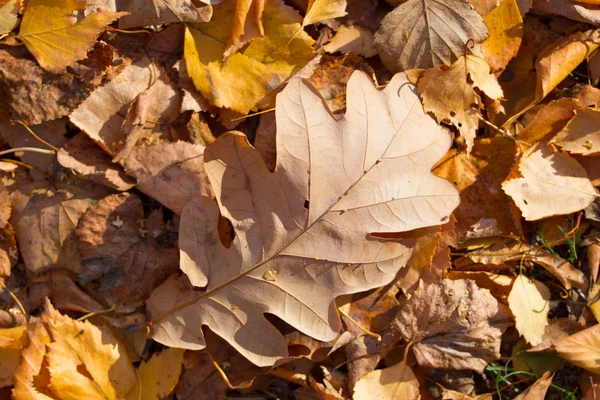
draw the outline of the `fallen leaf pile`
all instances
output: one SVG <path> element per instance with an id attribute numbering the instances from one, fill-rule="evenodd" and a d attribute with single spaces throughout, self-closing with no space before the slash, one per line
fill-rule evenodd
<path id="1" fill-rule="evenodd" d="M 600 394 L 600 81 L 600 2 L 592 0 L 307 0 L 131 0 L 0 0 L 0 378 L 0 399 L 234 399 L 596 399 Z"/>

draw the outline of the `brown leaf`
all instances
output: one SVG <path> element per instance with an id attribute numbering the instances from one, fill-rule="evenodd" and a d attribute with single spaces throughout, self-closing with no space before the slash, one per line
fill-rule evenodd
<path id="1" fill-rule="evenodd" d="M 514 398 L 517 400 L 542 400 L 546 399 L 546 393 L 552 382 L 554 375 L 549 372 L 547 372 L 533 384 L 520 394 Z"/>
<path id="2" fill-rule="evenodd" d="M 88 275 L 79 277 L 87 282 L 99 279 L 97 291 L 102 294 L 108 304 L 117 306 L 120 312 L 130 312 L 142 304 L 152 291 L 172 273 L 177 272 L 178 262 L 178 253 L 175 241 L 167 238 L 160 209 L 153 211 L 147 219 L 143 220 L 144 215 L 141 200 L 137 196 L 125 193 L 108 196 L 100 200 L 87 210 L 80 220 L 75 233 L 84 266 L 88 267 Z"/>
<path id="3" fill-rule="evenodd" d="M 500 355 L 500 337 L 509 324 L 509 312 L 506 306 L 498 303 L 488 290 L 479 288 L 472 280 L 445 280 L 438 283 L 419 288 L 414 291 L 410 299 L 405 300 L 395 322 L 395 326 L 406 340 L 414 343 L 412 348 L 419 364 L 425 367 L 455 369 L 469 369 L 481 372 L 490 361 L 498 359 Z"/>
<path id="4" fill-rule="evenodd" d="M 350 52 L 365 57 L 371 57 L 376 56 L 377 52 L 374 46 L 374 36 L 371 31 L 358 25 L 343 25 L 338 28 L 336 33 L 328 43 L 322 48 L 329 53 L 340 52 L 347 55 Z"/>
<path id="5" fill-rule="evenodd" d="M 532 11 L 541 14 L 545 14 L 556 15 L 571 19 L 575 21 L 587 23 L 594 25 L 600 25 L 600 5 L 588 4 L 584 1 L 540 0 L 533 0 Z"/>
<path id="6" fill-rule="evenodd" d="M 419 383 L 413 371 L 406 363 L 406 361 L 402 361 L 394 366 L 370 372 L 357 382 L 354 388 L 353 400 L 366 400 L 370 399 L 393 400 L 415 400 L 420 398 Z"/>
<path id="7" fill-rule="evenodd" d="M 466 271 L 450 270 L 445 276 L 445 278 L 455 280 L 466 280 L 464 279 L 472 280 L 481 288 L 488 289 L 494 297 L 506 304 L 507 304 L 507 299 L 514 282 L 514 277 L 507 276 L 485 271 Z"/>
<path id="8" fill-rule="evenodd" d="M 541 343 L 545 328 L 548 324 L 547 319 L 549 309 L 550 291 L 544 284 L 534 279 L 530 279 L 520 274 L 513 283 L 513 287 L 508 298 L 508 303 L 512 313 L 515 316 L 516 328 L 526 341 L 534 346 Z"/>
<path id="9" fill-rule="evenodd" d="M 551 349 L 556 342 L 568 336 L 576 333 L 582 330 L 583 326 L 578 322 L 568 318 L 560 318 L 556 319 L 554 318 L 549 320 L 549 323 L 544 332 L 541 342 L 535 346 L 531 347 L 528 351 L 533 352 L 545 351 Z"/>
<path id="10" fill-rule="evenodd" d="M 464 55 L 467 42 L 472 41 L 477 45 L 484 41 L 488 36 L 488 30 L 482 18 L 474 9 L 472 5 L 462 0 L 410 0 L 397 7 L 384 18 L 375 36 L 375 46 L 384 65 L 393 73 L 415 68 L 429 68 L 441 65 L 449 65 Z M 471 49 L 474 54 L 479 54 L 478 47 Z"/>
<path id="11" fill-rule="evenodd" d="M 168 208 L 177 213 L 181 213 L 185 205 L 197 196 L 213 197 L 204 168 L 204 146 L 182 141 L 172 143 L 160 140 L 152 144 L 142 144 L 135 147 L 128 158 L 124 162 L 124 166 L 127 173 L 136 178 L 138 182 L 137 189 L 152 197 Z"/>
<path id="12" fill-rule="evenodd" d="M 43 274 L 30 281 L 30 286 L 28 292 L 28 305 L 31 310 L 35 310 L 42 307 L 45 304 L 46 298 L 51 299 L 54 305 L 59 309 L 63 311 L 73 311 L 82 313 L 97 312 L 103 309 L 103 306 L 93 299 L 78 286 L 74 283 L 75 277 L 70 271 L 60 270 L 54 270 Z"/>
<path id="13" fill-rule="evenodd" d="M 520 141 L 530 145 L 530 146 L 541 140 L 549 140 L 565 126 L 572 118 L 577 110 L 582 108 L 581 103 L 575 99 L 571 98 L 562 98 L 550 102 L 542 106 L 531 119 L 522 131 L 518 133 L 517 137 Z"/>
<path id="14" fill-rule="evenodd" d="M 553 153 L 545 142 L 541 142 L 524 153 L 518 163 L 518 170 L 521 176 L 508 179 L 502 183 L 502 189 L 511 197 L 522 212 L 524 218 L 529 221 L 537 220 L 554 215 L 567 214 L 584 209 L 593 202 L 597 195 L 587 176 L 585 169 L 574 159 L 566 153 L 559 152 Z"/>
<path id="15" fill-rule="evenodd" d="M 600 323 L 589 328 L 562 339 L 554 344 L 559 356 L 571 363 L 596 374 L 600 373 Z"/>
<path id="16" fill-rule="evenodd" d="M 327 341 L 336 337 L 341 326 L 334 304 L 335 297 L 367 290 L 389 283 L 406 261 L 410 252 L 403 241 L 379 240 L 372 236 L 379 232 L 397 232 L 435 225 L 445 220 L 458 203 L 457 192 L 450 183 L 431 174 L 431 165 L 449 148 L 450 138 L 422 109 L 413 88 L 403 74 L 398 74 L 383 91 L 378 91 L 364 73 L 356 72 L 348 82 L 347 113 L 343 118 L 335 119 L 315 90 L 296 78 L 277 97 L 277 166 L 273 174 L 267 170 L 258 154 L 240 133 L 223 134 L 205 150 L 205 166 L 218 202 L 201 198 L 187 204 L 181 215 L 180 241 L 182 268 L 188 277 L 172 278 L 154 292 L 147 304 L 153 319 L 153 337 L 162 343 L 194 349 L 204 348 L 200 326 L 206 324 L 257 365 L 269 365 L 286 354 L 285 342 L 278 331 L 264 319 L 264 313 L 271 313 L 316 339 Z M 229 248 L 218 233 L 219 214 L 228 220 L 235 235 Z M 192 286 L 207 286 L 200 297 Z M 344 149 L 338 156 L 332 157 L 330 148 Z M 377 182 L 385 178 L 388 183 L 383 192 Z"/>
<path id="17" fill-rule="evenodd" d="M 586 109 L 577 110 L 575 115 L 567 124 L 564 129 L 553 138 L 550 143 L 555 143 L 564 150 L 572 154 L 592 155 L 600 153 L 600 133 L 597 129 L 600 123 L 600 110 L 596 109 Z"/>
<path id="18" fill-rule="evenodd" d="M 83 134 L 79 134 L 74 137 L 67 140 L 57 153 L 57 160 L 64 168 L 68 168 L 79 177 L 101 184 L 120 191 L 124 191 L 132 188 L 135 184 L 131 177 L 127 176 L 121 167 L 112 163 L 109 155 L 93 141 Z"/>
<path id="19" fill-rule="evenodd" d="M 119 29 L 125 29 L 153 25 L 182 22 L 205 22 L 211 20 L 212 12 L 211 1 L 202 1 L 207 4 L 198 8 L 193 0 L 128 0 L 128 1 L 118 1 L 119 11 L 129 12 L 129 15 L 124 16 L 119 21 Z"/>

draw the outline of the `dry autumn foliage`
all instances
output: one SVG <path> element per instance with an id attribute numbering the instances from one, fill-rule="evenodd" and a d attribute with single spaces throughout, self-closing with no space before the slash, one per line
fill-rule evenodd
<path id="1" fill-rule="evenodd" d="M 423 399 L 596 399 L 600 392 L 600 89 L 600 0 L 307 0 L 0 0 L 0 383 L 0 399 L 206 400 L 232 398 L 378 400 Z"/>

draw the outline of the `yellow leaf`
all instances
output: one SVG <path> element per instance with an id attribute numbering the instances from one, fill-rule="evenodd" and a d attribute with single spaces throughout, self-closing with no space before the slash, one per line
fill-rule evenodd
<path id="1" fill-rule="evenodd" d="M 523 33 L 523 20 L 518 6 L 514 0 L 503 0 L 500 5 L 492 10 L 484 19 L 489 31 L 489 37 L 482 45 L 482 49 L 483 57 L 490 66 L 492 71 L 495 72 L 503 70 L 511 59 L 517 55 L 522 41 Z"/>
<path id="2" fill-rule="evenodd" d="M 596 324 L 590 328 L 584 330 L 562 339 L 555 343 L 556 350 L 561 357 L 571 363 L 596 374 L 600 374 L 600 365 L 598 361 L 600 358 L 600 324 Z"/>
<path id="3" fill-rule="evenodd" d="M 535 68 L 537 73 L 536 100 L 541 100 L 562 81 L 582 62 L 595 50 L 600 46 L 600 30 L 596 29 L 583 32 L 577 32 L 565 37 L 561 38 L 551 46 L 540 53 L 536 62 Z"/>
<path id="4" fill-rule="evenodd" d="M 21 357 L 21 348 L 27 344 L 26 326 L 19 326 L 19 327 L 4 329 L 0 329 L 0 387 L 9 386 L 13 384 L 13 375 L 19 364 Z"/>
<path id="5" fill-rule="evenodd" d="M 97 12 L 84 17 L 81 8 L 81 3 L 76 0 L 29 0 L 20 27 L 18 38 L 22 41 L 43 68 L 51 72 L 57 73 L 64 72 L 67 67 L 82 59 L 86 58 L 87 53 L 96 42 L 97 38 L 107 25 L 127 13 Z"/>
<path id="6" fill-rule="evenodd" d="M 185 34 L 184 54 L 187 70 L 198 90 L 216 107 L 226 107 L 244 114 L 257 107 L 258 102 L 287 79 L 293 72 L 307 64 L 314 56 L 312 48 L 313 41 L 305 32 L 301 32 L 291 41 L 288 52 L 280 58 L 281 50 L 300 27 L 300 18 L 293 9 L 283 4 L 281 0 L 268 1 L 263 14 L 265 37 L 253 40 L 244 50 L 230 57 L 225 65 L 222 60 L 231 25 L 230 16 L 236 6 L 231 2 L 226 2 L 214 7 L 213 19 L 209 23 L 187 26 Z"/>
<path id="7" fill-rule="evenodd" d="M 544 284 L 536 280 L 527 278 L 526 276 L 519 275 L 514 282 L 513 287 L 508 297 L 508 304 L 515 318 L 517 332 L 518 331 L 530 344 L 535 345 L 541 342 L 546 325 L 548 325 L 547 318 L 549 307 L 550 292 Z"/>
<path id="8" fill-rule="evenodd" d="M 14 377 L 14 387 L 12 391 L 12 395 L 15 400 L 50 400 L 53 398 L 49 396 L 47 371 L 44 362 L 47 350 L 46 345 L 52 341 L 43 323 L 39 321 L 28 328 L 29 343 L 22 353 L 22 361 L 15 372 Z M 44 368 L 44 373 L 41 372 Z"/>
<path id="9" fill-rule="evenodd" d="M 307 10 L 303 21 L 302 26 L 306 26 L 320 22 L 327 19 L 331 19 L 345 16 L 348 13 L 345 11 L 347 4 L 347 0 L 309 0 Z"/>
<path id="10" fill-rule="evenodd" d="M 135 400 L 139 399 L 150 400 L 159 400 L 167 398 L 177 384 L 181 373 L 183 357 L 185 349 L 168 348 L 158 354 L 154 354 L 148 362 L 142 362 L 138 369 L 139 381 L 127 395 L 127 400 Z"/>
<path id="11" fill-rule="evenodd" d="M 353 400 L 367 400 L 371 399 L 386 400 L 408 400 L 420 398 L 419 383 L 412 369 L 403 361 L 393 366 L 379 370 L 371 371 L 360 379 L 355 385 L 354 390 Z"/>
<path id="12" fill-rule="evenodd" d="M 51 343 L 47 345 L 48 352 L 46 358 L 50 375 L 50 390 L 59 398 L 65 400 L 95 399 L 102 400 L 122 399 L 132 387 L 136 380 L 135 373 L 128 356 L 122 346 L 108 329 L 101 329 L 87 321 L 76 321 L 59 313 L 49 303 L 43 318 L 52 339 Z"/>
<path id="13" fill-rule="evenodd" d="M 226 59 L 238 52 L 241 47 L 255 39 L 264 36 L 264 29 L 262 21 L 262 14 L 264 10 L 266 0 L 237 0 L 235 10 L 233 14 L 231 26 L 231 32 L 226 45 L 224 55 Z"/>
<path id="14" fill-rule="evenodd" d="M 478 88 L 490 98 L 496 100 L 502 97 L 502 90 L 495 77 L 491 75 L 489 66 L 483 59 L 471 55 L 467 55 L 460 58 L 449 67 L 440 67 L 427 70 L 418 84 L 418 90 L 422 98 L 425 111 L 433 113 L 439 122 L 446 120 L 451 122 L 458 128 L 466 143 L 468 153 L 472 149 L 480 116 L 479 110 L 471 105 L 476 104 L 481 104 L 481 98 L 473 89 Z"/>

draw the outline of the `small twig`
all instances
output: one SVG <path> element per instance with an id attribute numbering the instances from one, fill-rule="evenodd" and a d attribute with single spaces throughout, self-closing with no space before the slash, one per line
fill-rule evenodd
<path id="1" fill-rule="evenodd" d="M 86 319 L 90 318 L 96 315 L 99 315 L 109 313 L 115 310 L 116 306 L 117 305 L 113 305 L 111 308 L 97 311 L 91 312 L 77 319 L 77 321 L 82 321 Z"/>
<path id="2" fill-rule="evenodd" d="M 16 303 L 18 306 L 23 315 L 27 316 L 27 311 L 26 313 L 25 309 L 22 304 L 17 297 L 4 283 L 0 278 L 0 287 L 1 287 L 8 292 L 8 293 Z"/>
<path id="3" fill-rule="evenodd" d="M 367 335 L 370 336 L 375 337 L 379 343 L 382 340 L 381 335 L 374 333 L 362 326 L 345 312 L 340 308 L 338 308 L 338 311 L 345 317 L 352 322 L 362 331 Z"/>
<path id="4" fill-rule="evenodd" d="M 233 122 L 242 120 L 248 118 L 263 114 L 269 113 L 270 112 L 275 111 L 275 108 L 270 108 L 272 109 L 269 109 L 258 112 L 240 117 L 229 120 Z"/>
<path id="5" fill-rule="evenodd" d="M 28 126 L 23 122 L 19 120 L 16 122 L 18 123 L 24 127 L 31 135 L 39 141 L 52 149 L 57 153 L 59 149 L 53 145 L 46 141 L 40 137 Z"/>
<path id="6" fill-rule="evenodd" d="M 4 150 L 5 151 L 0 151 L 0 155 L 2 155 L 19 152 L 24 152 L 28 151 L 30 152 L 34 152 L 51 155 L 57 154 L 55 150 L 50 150 L 42 149 L 34 147 L 17 147 L 19 148 L 15 148 Z"/>
<path id="7" fill-rule="evenodd" d="M 489 121 L 479 114 L 477 114 L 478 117 L 480 121 L 481 121 L 486 125 L 492 128 L 500 133 L 504 136 L 516 142 L 517 140 L 516 138 L 505 130 L 497 126 Z"/>

